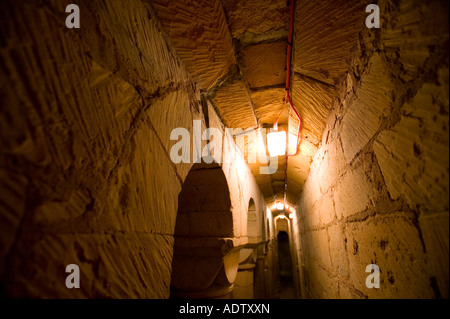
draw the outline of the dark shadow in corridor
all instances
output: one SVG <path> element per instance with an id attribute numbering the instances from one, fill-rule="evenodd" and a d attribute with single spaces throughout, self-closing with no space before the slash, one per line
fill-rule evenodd
<path id="1" fill-rule="evenodd" d="M 288 234 L 284 231 L 280 231 L 277 237 L 278 241 L 278 257 L 280 282 L 279 287 L 279 299 L 294 299 L 295 297 L 293 284 L 293 280 L 291 258 L 289 239 Z"/>

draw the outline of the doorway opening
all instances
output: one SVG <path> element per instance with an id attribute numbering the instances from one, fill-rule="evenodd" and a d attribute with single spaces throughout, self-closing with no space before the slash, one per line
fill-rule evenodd
<path id="1" fill-rule="evenodd" d="M 293 299 L 295 294 L 294 293 L 293 279 L 292 268 L 292 262 L 290 246 L 288 233 L 284 231 L 279 231 L 277 236 L 278 250 L 278 256 L 279 276 L 280 284 L 279 289 L 280 299 Z"/>
<path id="2" fill-rule="evenodd" d="M 194 164 L 186 178 L 178 198 L 178 209 L 174 237 L 174 251 L 172 263 L 171 292 L 171 298 L 219 298 L 225 296 L 231 292 L 237 271 L 237 257 L 230 255 L 228 240 L 234 236 L 230 194 L 226 178 L 221 167 L 215 163 L 209 164 Z"/>

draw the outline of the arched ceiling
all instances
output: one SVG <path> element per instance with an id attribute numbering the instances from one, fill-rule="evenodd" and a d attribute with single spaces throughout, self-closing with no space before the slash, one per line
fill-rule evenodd
<path id="1" fill-rule="evenodd" d="M 289 8 L 285 0 L 151 0 L 153 7 L 177 51 L 197 85 L 213 105 L 226 126 L 231 128 L 254 129 L 271 127 L 282 110 L 285 94 L 287 41 L 289 25 Z M 365 8 L 371 2 L 352 0 L 296 0 L 295 5 L 295 20 L 291 94 L 293 102 L 302 117 L 301 142 L 299 155 L 289 157 L 287 169 L 287 202 L 295 205 L 308 175 L 310 165 L 321 141 L 326 120 L 335 100 L 340 81 L 345 78 L 358 43 L 358 33 L 363 28 L 366 15 Z M 285 157 L 279 157 L 277 173 L 269 175 L 260 174 L 259 168 L 266 164 L 258 163 L 248 163 L 269 205 L 277 198 L 283 199 L 285 187 Z M 298 124 L 294 114 L 285 112 L 280 121 L 280 129 L 287 129 L 295 135 Z M 241 146 L 244 155 L 257 144 L 248 138 Z"/>

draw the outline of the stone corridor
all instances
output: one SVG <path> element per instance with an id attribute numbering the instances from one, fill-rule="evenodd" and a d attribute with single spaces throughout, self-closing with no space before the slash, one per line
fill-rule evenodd
<path id="1" fill-rule="evenodd" d="M 449 35 L 448 2 L 439 0 L 318 0 L 44 0 L 0 1 L 0 289 L 2 298 L 225 299 L 449 299 Z"/>

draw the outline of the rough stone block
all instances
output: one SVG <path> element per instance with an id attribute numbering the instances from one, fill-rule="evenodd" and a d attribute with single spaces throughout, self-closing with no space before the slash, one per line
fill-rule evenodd
<path id="1" fill-rule="evenodd" d="M 302 128 L 301 130 L 302 138 L 306 139 L 317 146 L 322 139 L 322 135 L 332 104 L 333 99 L 335 95 L 335 91 L 334 87 L 325 84 L 321 82 L 312 80 L 312 79 L 301 76 L 296 73 L 293 77 L 292 90 L 292 100 L 294 105 L 297 109 L 302 119 Z"/>
<path id="2" fill-rule="evenodd" d="M 331 269 L 331 263 L 329 249 L 329 243 L 327 231 L 326 229 L 320 229 L 322 230 L 312 231 L 307 234 L 307 239 L 308 251 L 311 258 L 327 269 Z"/>
<path id="3" fill-rule="evenodd" d="M 304 188 L 305 192 L 313 203 L 317 202 L 321 197 L 322 195 L 320 188 L 320 184 L 318 181 L 318 177 L 320 161 L 318 159 L 320 155 L 319 153 L 320 149 L 319 149 L 315 156 L 307 179 Z"/>
<path id="4" fill-rule="evenodd" d="M 320 165 L 318 173 L 319 176 L 318 181 L 320 184 L 320 188 L 322 193 L 326 193 L 331 187 L 335 186 L 338 179 L 341 175 L 344 170 L 345 160 L 341 148 L 339 139 L 335 139 L 327 145 L 323 146 L 324 152 L 323 159 Z"/>
<path id="5" fill-rule="evenodd" d="M 344 224 L 338 224 L 328 227 L 329 242 L 332 267 L 333 271 L 346 278 L 349 274 L 348 269 L 347 244 L 347 239 L 344 232 Z"/>
<path id="6" fill-rule="evenodd" d="M 360 292 L 358 291 L 354 288 L 345 283 L 341 282 L 339 282 L 339 298 L 344 299 L 361 299 L 364 295 Z"/>
<path id="7" fill-rule="evenodd" d="M 117 182 L 112 185 L 105 201 L 98 204 L 103 205 L 103 213 L 93 224 L 100 229 L 112 229 L 170 234 L 174 233 L 178 202 L 178 195 L 181 190 L 181 184 L 170 161 L 169 161 L 164 149 L 160 144 L 157 136 L 148 128 L 143 127 L 136 132 L 131 142 L 132 149 L 127 160 L 117 169 Z"/>
<path id="8" fill-rule="evenodd" d="M 318 201 L 314 204 L 310 198 L 306 197 L 303 203 L 303 209 L 302 209 L 304 216 L 306 225 L 305 225 L 307 229 L 310 229 L 316 227 L 320 224 L 320 214 L 319 210 Z"/>
<path id="9" fill-rule="evenodd" d="M 146 112 L 152 125 L 155 129 L 159 138 L 165 149 L 166 153 L 170 155 L 172 147 L 181 141 L 181 137 L 178 137 L 179 140 L 172 140 L 170 139 L 172 131 L 178 128 L 182 128 L 188 130 L 190 138 L 189 139 L 189 150 L 190 152 L 189 163 L 184 163 L 174 164 L 180 177 L 184 180 L 189 172 L 193 162 L 193 143 L 197 142 L 193 140 L 193 119 L 198 120 L 201 116 L 197 112 L 194 104 L 198 102 L 191 100 L 193 99 L 184 88 L 179 90 L 170 93 L 155 100 Z"/>
<path id="10" fill-rule="evenodd" d="M 333 194 L 331 192 L 328 194 L 323 196 L 321 200 L 315 204 L 318 207 L 320 219 L 321 224 L 326 225 L 330 223 L 334 220 L 336 215 L 335 212 L 334 202 L 333 198 Z"/>
<path id="11" fill-rule="evenodd" d="M 355 288 L 371 298 L 430 298 L 434 296 L 429 277 L 423 275 L 427 272 L 426 259 L 417 229 L 407 215 L 401 212 L 389 216 L 370 218 L 365 221 L 347 224 L 345 230 L 349 263 L 350 282 Z M 380 277 L 380 289 L 367 288 L 365 282 L 369 273 L 364 272 L 368 264 L 375 264 L 379 266 L 381 272 Z"/>
<path id="12" fill-rule="evenodd" d="M 340 133 L 345 158 L 348 164 L 358 152 L 366 145 L 379 129 L 383 117 L 388 114 L 391 107 L 393 86 L 387 74 L 386 67 L 379 55 L 374 55 L 369 62 L 369 72 L 363 76 L 361 85 L 356 92 L 357 98 L 350 103 L 342 121 L 342 127 Z"/>
<path id="13" fill-rule="evenodd" d="M 351 58 L 353 53 L 351 43 L 355 43 L 358 36 L 358 32 L 364 27 L 364 11 L 366 4 L 364 2 L 355 0 L 349 1 L 334 1 L 329 0 L 323 1 L 311 1 L 303 0 L 296 3 L 296 18 L 294 62 L 294 70 L 327 83 L 333 84 L 339 80 L 350 67 Z M 340 8 L 336 11 L 332 8 Z"/>
<path id="14" fill-rule="evenodd" d="M 236 60 L 232 44 L 232 40 L 223 9 L 219 0 L 208 1 L 204 0 L 198 1 L 170 0 L 158 0 L 151 3 L 154 8 L 159 19 L 162 23 L 170 36 L 178 55 L 183 61 L 193 78 L 198 84 L 201 89 L 209 89 L 214 86 L 218 80 L 227 74 L 230 66 L 236 63 Z"/>
<path id="15" fill-rule="evenodd" d="M 370 204 L 370 200 L 373 196 L 374 190 L 372 185 L 365 175 L 364 168 L 361 166 L 354 170 L 348 170 L 346 174 L 338 181 L 334 195 L 334 199 L 338 218 L 346 218 L 357 213 L 359 213 L 367 209 Z"/>
<path id="16" fill-rule="evenodd" d="M 217 163 L 223 163 L 223 147 L 224 131 L 225 127 L 220 118 L 217 114 L 212 104 L 208 100 L 208 109 L 209 127 L 217 131 L 217 134 L 210 138 L 213 139 L 207 142 L 211 145 L 210 154 L 214 159 Z M 221 134 L 218 133 L 220 130 Z"/>
<path id="17" fill-rule="evenodd" d="M 223 265 L 223 260 L 222 256 L 207 256 L 209 255 L 202 256 L 198 255 L 194 256 L 185 254 L 177 251 L 177 247 L 175 247 L 174 252 L 171 286 L 177 289 L 191 291 L 200 291 L 209 288 L 213 283 Z M 175 238 L 175 244 L 178 245 L 178 240 Z"/>
<path id="18" fill-rule="evenodd" d="M 285 97 L 286 93 L 284 88 L 271 88 L 267 89 L 255 90 L 250 93 L 253 104 L 255 108 L 255 112 L 257 117 L 261 123 L 270 124 L 274 124 L 282 110 L 283 106 L 283 100 Z M 287 116 L 286 110 L 280 119 L 280 123 L 284 123 L 283 121 Z"/>
<path id="19" fill-rule="evenodd" d="M 446 212 L 421 216 L 419 219 L 420 226 L 423 236 L 423 238 L 427 252 L 427 259 L 430 265 L 430 275 L 435 278 L 435 282 L 439 289 L 439 296 L 445 299 L 449 297 L 449 258 L 445 258 L 449 256 L 449 213 Z"/>
<path id="20" fill-rule="evenodd" d="M 220 167 L 215 168 L 191 171 L 186 180 L 185 183 L 190 189 L 194 189 L 195 195 L 198 200 L 199 207 L 199 211 L 229 211 L 231 207 L 230 202 L 230 192 L 226 181 L 226 177 Z"/>
<path id="21" fill-rule="evenodd" d="M 221 87 L 217 91 L 213 99 L 213 102 L 225 124 L 229 128 L 236 129 L 240 128 L 244 130 L 256 127 L 256 119 L 253 112 L 252 104 L 249 93 L 243 80 L 237 79 L 236 80 Z"/>
<path id="22" fill-rule="evenodd" d="M 289 12 L 288 8 L 283 0 L 277 0 L 269 2 L 262 0 L 242 0 L 238 1 L 232 0 L 220 0 L 224 8 L 230 30 L 233 37 L 237 38 L 241 36 L 245 33 L 262 34 L 271 30 L 288 30 Z M 260 9 L 264 6 L 264 10 Z"/>
<path id="23" fill-rule="evenodd" d="M 230 211 L 221 212 L 205 211 L 201 211 L 203 212 L 189 213 L 190 236 L 205 236 L 222 237 L 226 237 L 230 236 L 230 232 L 233 227 L 231 215 Z"/>
<path id="24" fill-rule="evenodd" d="M 286 66 L 286 59 L 285 59 L 287 48 L 286 41 L 278 41 L 280 42 L 265 43 L 244 47 L 241 52 L 242 56 L 243 73 L 251 88 L 256 88 L 284 84 L 286 80 L 286 74 L 285 70 Z M 283 98 L 284 94 L 279 97 Z"/>
<path id="25" fill-rule="evenodd" d="M 5 261 L 10 250 L 16 239 L 16 235 L 19 229 L 22 218 L 25 211 L 26 191 L 28 183 L 26 178 L 3 169 L 0 169 L 0 223 L 1 227 L 0 232 L 0 260 Z M 6 266 L 3 262 L 0 265 L 0 276 L 3 276 Z"/>
<path id="26" fill-rule="evenodd" d="M 82 33 L 81 40 L 90 53 L 94 60 L 107 69 L 118 75 L 134 86 L 139 86 L 151 94 L 161 87 L 166 87 L 175 82 L 185 82 L 189 80 L 189 76 L 180 60 L 169 45 L 162 29 L 154 15 L 153 11 L 148 3 L 138 0 L 132 0 L 127 3 L 113 2 L 104 3 L 93 1 L 83 1 L 82 7 L 84 8 Z M 64 12 L 63 4 L 55 1 L 57 6 L 62 7 L 60 12 Z"/>
<path id="27" fill-rule="evenodd" d="M 11 266 L 5 284 L 12 298 L 86 298 L 90 297 L 103 298 L 169 298 L 169 293 L 173 240 L 172 236 L 165 236 L 149 234 L 116 233 L 112 234 L 70 235 L 43 235 L 39 240 L 21 240 L 15 254 L 11 256 Z M 65 269 L 68 264 L 77 264 L 80 268 L 80 289 L 68 289 L 65 284 L 66 276 Z M 28 256 L 25 261 L 22 256 Z"/>
<path id="28" fill-rule="evenodd" d="M 190 213 L 182 213 L 178 212 L 177 215 L 176 220 L 175 233 L 177 236 L 186 237 L 190 235 L 190 221 L 189 223 L 190 217 Z"/>
<path id="29" fill-rule="evenodd" d="M 448 194 L 449 188 L 448 184 L 449 162 L 448 146 L 449 140 L 448 112 L 440 112 L 441 107 L 448 110 L 448 88 L 438 86 L 430 84 L 424 84 L 412 101 L 403 107 L 405 114 L 398 123 L 390 130 L 381 132 L 374 144 L 374 149 L 390 195 L 394 199 L 401 197 L 405 199 L 411 208 L 419 207 L 423 212 L 435 212 L 448 210 L 449 199 Z"/>
<path id="30" fill-rule="evenodd" d="M 317 266 L 309 269 L 308 273 L 309 275 L 310 289 L 313 298 L 317 299 L 321 298 L 322 299 L 334 299 L 338 294 L 339 287 L 339 283 L 335 276 L 333 276 L 330 272 L 323 268 L 319 266 L 318 268 Z"/>
<path id="31" fill-rule="evenodd" d="M 254 274 L 254 270 L 252 269 L 248 270 L 239 270 L 235 282 L 234 281 L 235 286 L 243 288 L 241 287 L 244 287 L 251 286 L 253 289 L 253 285 L 254 281 L 253 282 Z"/>
<path id="32" fill-rule="evenodd" d="M 399 67 L 398 74 L 403 78 L 405 82 L 413 80 L 420 76 L 424 66 L 433 54 L 435 48 L 445 45 L 445 41 L 448 41 L 448 30 L 446 27 L 448 19 L 448 14 L 440 14 L 448 11 L 448 3 L 441 1 L 431 1 L 426 3 L 416 0 L 412 1 L 401 0 L 395 7 L 396 13 L 395 20 L 390 15 L 386 15 L 389 22 L 382 26 L 381 40 L 383 46 L 391 57 L 395 57 L 396 63 Z M 382 2 L 380 5 L 380 12 L 390 11 L 389 6 L 389 2 Z"/>

